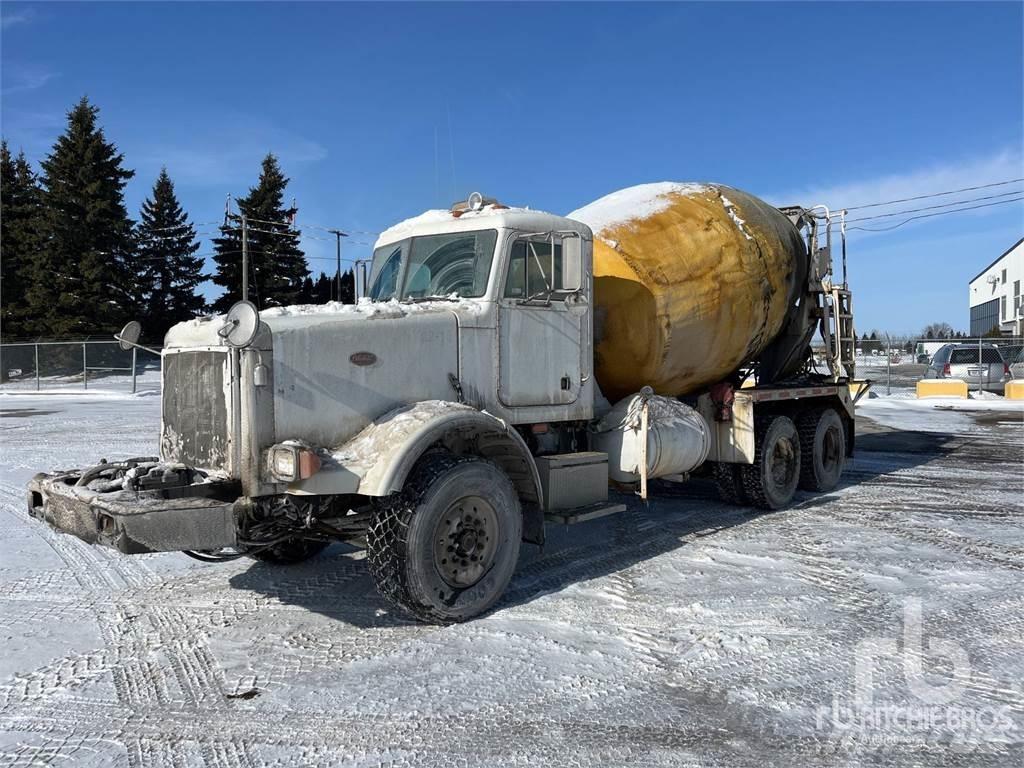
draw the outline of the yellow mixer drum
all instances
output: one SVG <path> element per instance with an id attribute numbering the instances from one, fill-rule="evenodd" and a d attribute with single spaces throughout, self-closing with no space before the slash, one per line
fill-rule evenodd
<path id="1" fill-rule="evenodd" d="M 612 402 L 649 384 L 660 395 L 675 396 L 690 393 L 728 377 L 743 364 L 754 359 L 777 335 L 799 294 L 807 269 L 807 250 L 798 230 L 781 211 L 746 193 L 723 185 L 663 182 L 628 188 L 604 197 L 568 215 L 589 225 L 594 233 L 595 356 L 597 381 Z"/>

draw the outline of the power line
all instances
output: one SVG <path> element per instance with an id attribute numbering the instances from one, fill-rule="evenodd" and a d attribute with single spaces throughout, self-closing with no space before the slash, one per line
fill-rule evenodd
<path id="1" fill-rule="evenodd" d="M 153 232 L 166 231 L 174 229 L 180 229 L 192 227 L 217 226 L 223 222 L 217 221 L 210 221 L 208 222 L 189 222 L 185 224 L 173 225 L 168 227 L 152 228 L 148 230 Z"/>
<path id="2" fill-rule="evenodd" d="M 845 207 L 843 210 L 850 211 L 883 206 L 935 197 L 964 192 L 973 191 L 1012 184 L 1024 181 L 1024 177 L 1012 179 L 986 184 L 939 192 L 880 202 Z"/>
<path id="3" fill-rule="evenodd" d="M 1024 196 L 1016 198 L 981 204 L 957 209 L 917 215 L 909 218 L 890 227 L 876 228 L 859 227 L 857 226 L 847 228 L 850 230 L 857 230 L 869 232 L 884 232 L 893 230 L 915 220 L 932 217 L 945 215 L 983 208 L 1010 203 L 1016 202 L 1024 200 Z"/>
<path id="4" fill-rule="evenodd" d="M 1015 190 L 1013 191 L 992 195 L 982 196 L 951 202 L 881 214 L 850 219 L 845 220 L 847 224 L 851 223 L 883 218 L 893 217 L 903 215 L 908 213 L 912 213 L 967 204 L 981 201 L 1013 196 L 1023 194 L 1024 190 Z"/>

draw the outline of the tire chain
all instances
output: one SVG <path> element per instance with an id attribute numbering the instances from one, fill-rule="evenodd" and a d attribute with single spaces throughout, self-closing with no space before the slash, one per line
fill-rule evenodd
<path id="1" fill-rule="evenodd" d="M 750 504 L 764 510 L 775 511 L 768 499 L 762 480 L 762 464 L 764 460 L 764 448 L 766 435 L 775 419 L 781 417 L 775 414 L 767 414 L 755 417 L 755 451 L 754 462 L 750 465 L 740 465 L 739 475 L 743 491 Z"/>
<path id="2" fill-rule="evenodd" d="M 828 408 L 816 408 L 800 416 L 795 422 L 797 430 L 801 454 L 801 462 L 800 477 L 797 488 L 817 492 L 817 479 L 815 475 L 815 466 L 814 455 L 815 441 L 818 423 Z"/>
<path id="3" fill-rule="evenodd" d="M 430 453 L 423 457 L 413 470 L 402 491 L 384 498 L 379 505 L 367 531 L 367 566 L 382 597 L 390 603 L 398 606 L 422 621 L 440 624 L 451 624 L 452 620 L 413 598 L 409 587 L 406 568 L 408 530 L 413 515 L 428 490 L 439 477 L 460 465 L 482 460 L 475 457 L 462 457 L 444 453 Z"/>

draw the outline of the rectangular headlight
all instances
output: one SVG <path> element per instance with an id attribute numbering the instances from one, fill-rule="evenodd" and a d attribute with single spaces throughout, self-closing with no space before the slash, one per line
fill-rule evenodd
<path id="1" fill-rule="evenodd" d="M 315 449 L 303 443 L 296 441 L 288 441 L 271 447 L 269 453 L 269 472 L 278 481 L 290 483 L 309 478 L 321 468 L 321 461 Z"/>
<path id="2" fill-rule="evenodd" d="M 280 447 L 272 449 L 272 474 L 277 478 L 281 480 L 292 481 L 297 478 L 297 458 L 296 451 L 290 446 L 288 447 Z"/>

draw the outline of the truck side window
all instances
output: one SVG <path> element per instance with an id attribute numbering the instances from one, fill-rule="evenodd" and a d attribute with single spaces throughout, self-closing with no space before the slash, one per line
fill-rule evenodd
<path id="1" fill-rule="evenodd" d="M 563 270 L 562 242 L 556 240 L 554 244 L 554 254 L 552 259 L 552 245 L 550 239 L 519 239 L 514 242 L 511 251 L 504 297 L 524 299 L 550 291 L 565 290 L 562 274 Z"/>

